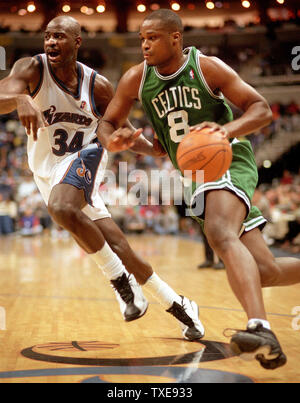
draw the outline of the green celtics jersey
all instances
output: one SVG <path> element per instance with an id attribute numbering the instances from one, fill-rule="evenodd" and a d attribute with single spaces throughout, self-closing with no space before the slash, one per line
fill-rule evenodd
<path id="1" fill-rule="evenodd" d="M 201 52 L 191 46 L 184 51 L 187 56 L 186 61 L 178 71 L 169 76 L 161 76 L 155 67 L 144 64 L 144 71 L 139 92 L 139 98 L 160 142 L 168 154 L 175 168 L 178 168 L 176 157 L 177 149 L 184 136 L 189 133 L 191 127 L 206 121 L 216 122 L 221 125 L 233 120 L 233 114 L 222 94 L 218 96 L 212 92 L 205 80 L 200 65 Z M 233 160 L 229 170 L 218 181 L 199 184 L 194 182 L 185 187 L 185 201 L 190 207 L 190 215 L 202 223 L 205 218 L 205 212 L 201 197 L 205 192 L 213 190 L 227 190 L 234 193 L 246 206 L 248 213 L 241 229 L 246 232 L 264 225 L 266 221 L 257 207 L 252 206 L 251 202 L 258 178 L 257 169 L 253 152 L 250 142 L 245 140 L 232 139 Z M 200 200 L 200 210 L 198 204 Z"/>
<path id="2" fill-rule="evenodd" d="M 158 137 L 160 142 L 168 154 L 175 168 L 178 168 L 176 157 L 177 148 L 184 136 L 189 133 L 190 127 L 205 121 L 215 122 L 221 125 L 227 123 L 233 119 L 232 111 L 222 96 L 215 95 L 208 86 L 202 73 L 199 60 L 201 53 L 194 46 L 183 50 L 187 57 L 185 62 L 179 70 L 170 76 L 164 76 L 160 75 L 156 68 L 145 63 L 143 77 L 140 87 L 139 98 L 150 121 Z"/>

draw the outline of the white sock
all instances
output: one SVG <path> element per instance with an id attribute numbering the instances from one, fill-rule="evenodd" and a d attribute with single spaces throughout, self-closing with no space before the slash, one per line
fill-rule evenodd
<path id="1" fill-rule="evenodd" d="M 157 274 L 153 273 L 151 277 L 146 282 L 143 287 L 145 289 L 153 295 L 165 309 L 169 309 L 172 305 L 174 301 L 181 304 L 181 298 L 168 284 L 161 280 Z"/>
<path id="2" fill-rule="evenodd" d="M 248 326 L 252 327 L 250 326 L 254 324 L 260 323 L 262 324 L 264 328 L 271 330 L 271 328 L 270 324 L 267 320 L 259 319 L 258 319 L 253 318 L 249 320 L 247 326 Z"/>
<path id="3" fill-rule="evenodd" d="M 89 255 L 94 261 L 102 270 L 105 275 L 110 279 L 108 280 L 113 280 L 121 276 L 125 271 L 127 274 L 125 267 L 120 259 L 117 255 L 110 247 L 106 241 L 103 248 L 95 253 Z"/>

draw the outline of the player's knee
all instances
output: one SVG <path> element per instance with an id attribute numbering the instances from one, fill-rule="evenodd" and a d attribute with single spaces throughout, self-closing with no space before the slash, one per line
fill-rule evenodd
<path id="1" fill-rule="evenodd" d="M 54 201 L 54 202 L 48 204 L 48 210 L 51 216 L 55 221 L 58 224 L 65 228 L 68 227 L 76 222 L 76 218 L 77 210 L 72 204 L 66 203 L 66 204 Z"/>
<path id="2" fill-rule="evenodd" d="M 124 238 L 120 238 L 116 241 L 112 241 L 110 244 L 110 248 L 111 247 L 113 251 L 119 255 L 125 254 L 129 251 L 130 247 L 126 239 Z"/>
<path id="3" fill-rule="evenodd" d="M 227 251 L 230 247 L 231 243 L 236 241 L 239 237 L 234 232 L 229 230 L 226 225 L 224 225 L 219 221 L 215 220 L 215 221 L 205 223 L 205 233 L 208 241 L 211 247 L 221 256 L 223 252 Z"/>
<path id="4" fill-rule="evenodd" d="M 269 287 L 274 286 L 276 285 L 281 274 L 281 270 L 279 266 L 276 262 L 275 259 L 271 259 L 267 260 L 262 263 L 258 264 L 259 272 L 260 272 L 261 282 L 262 287 Z"/>

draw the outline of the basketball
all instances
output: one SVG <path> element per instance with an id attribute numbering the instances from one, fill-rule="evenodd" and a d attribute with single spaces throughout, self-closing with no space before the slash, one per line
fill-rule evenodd
<path id="1" fill-rule="evenodd" d="M 218 180 L 230 167 L 232 160 L 232 152 L 230 144 L 228 140 L 215 133 L 209 132 L 210 128 L 205 128 L 199 131 L 191 131 L 181 142 L 177 150 L 177 162 L 180 170 L 184 175 L 184 171 L 190 171 L 193 181 L 202 180 L 202 176 L 197 178 L 196 172 L 202 170 L 204 171 L 203 182 L 210 182 Z M 185 172 L 185 176 L 189 177 L 189 172 Z"/>

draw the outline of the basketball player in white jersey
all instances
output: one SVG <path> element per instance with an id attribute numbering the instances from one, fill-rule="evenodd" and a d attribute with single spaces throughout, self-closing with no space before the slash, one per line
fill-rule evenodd
<path id="1" fill-rule="evenodd" d="M 103 202 L 99 193 L 99 186 L 103 178 L 107 160 L 107 154 L 97 139 L 96 131 L 100 120 L 113 96 L 112 86 L 105 78 L 76 60 L 81 41 L 81 29 L 79 23 L 73 18 L 64 16 L 53 19 L 46 28 L 44 42 L 44 54 L 22 59 L 16 62 L 9 76 L 0 81 L 0 113 L 5 114 L 17 109 L 20 120 L 28 133 L 28 161 L 38 187 L 47 205 L 50 214 L 57 224 L 70 232 L 72 236 L 102 270 L 111 282 L 117 296 L 124 319 L 129 322 L 140 317 L 147 311 L 148 303 L 135 279 L 147 289 L 163 306 L 170 313 L 178 319 L 182 328 L 184 338 L 191 340 L 200 339 L 204 334 L 204 329 L 198 317 L 198 308 L 195 302 L 178 295 L 154 273 L 150 265 L 142 260 L 130 247 L 124 235 L 112 219 Z M 155 147 L 141 135 L 137 141 L 139 152 L 144 149 L 146 154 L 159 155 L 162 149 Z M 132 126 L 127 122 L 131 132 Z"/>

